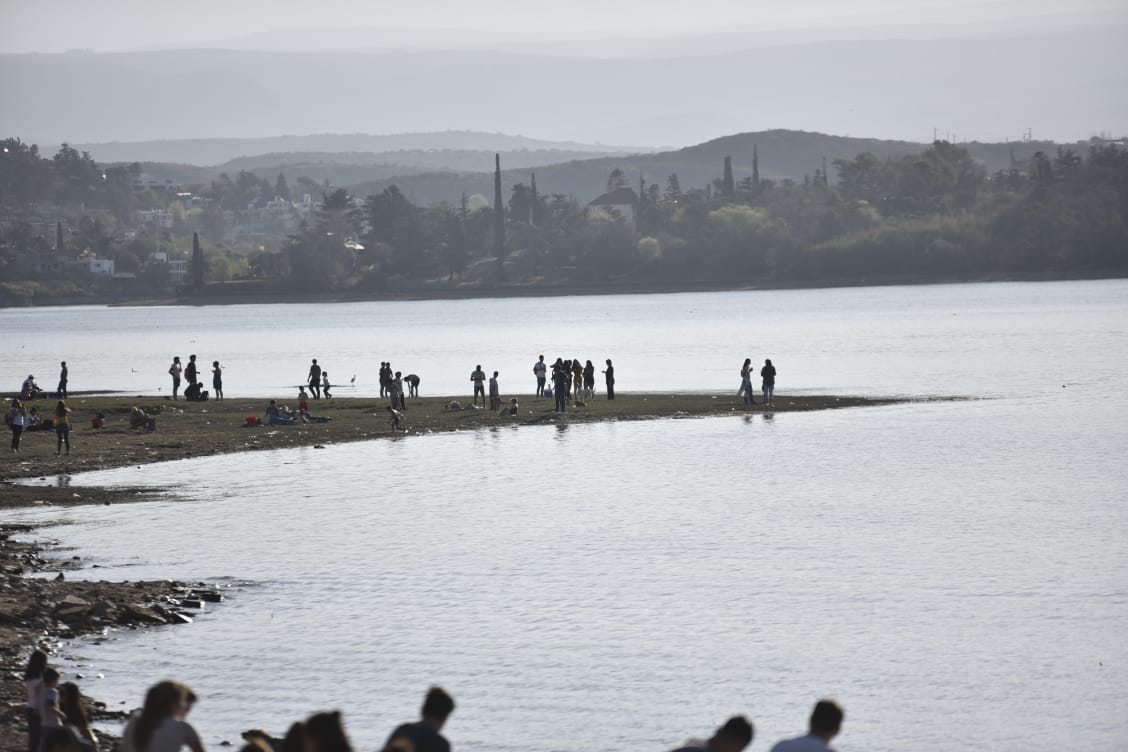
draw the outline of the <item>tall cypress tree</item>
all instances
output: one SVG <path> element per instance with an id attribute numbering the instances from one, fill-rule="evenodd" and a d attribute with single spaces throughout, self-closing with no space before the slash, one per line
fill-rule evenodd
<path id="1" fill-rule="evenodd" d="M 198 232 L 193 232 L 193 239 L 192 263 L 193 285 L 196 291 L 201 291 L 204 286 L 204 261 L 202 249 L 199 242 Z"/>
<path id="2" fill-rule="evenodd" d="M 727 198 L 732 198 L 735 193 L 735 186 L 732 167 L 732 160 L 731 156 L 724 156 L 724 170 L 722 182 L 722 187 L 723 195 Z"/>
<path id="3" fill-rule="evenodd" d="M 753 173 L 752 180 L 754 186 L 759 186 L 760 182 L 757 147 L 754 143 L 753 152 Z"/>
<path id="4" fill-rule="evenodd" d="M 535 177 L 535 173 L 531 173 L 530 206 L 530 210 L 529 223 L 533 226 L 539 225 L 540 221 L 540 202 Z"/>
<path id="5" fill-rule="evenodd" d="M 499 273 L 501 273 L 503 259 L 505 255 L 505 223 L 500 164 L 500 155 L 495 152 L 495 181 L 494 222 L 494 250 L 498 261 Z"/>

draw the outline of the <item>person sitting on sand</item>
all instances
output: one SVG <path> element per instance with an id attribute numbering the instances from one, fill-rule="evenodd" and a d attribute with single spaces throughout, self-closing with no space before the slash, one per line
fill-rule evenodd
<path id="1" fill-rule="evenodd" d="M 519 411 L 519 406 L 517 398 L 511 398 L 509 406 L 503 411 L 504 414 L 509 415 L 516 416 Z"/>
<path id="2" fill-rule="evenodd" d="M 325 423 L 330 422 L 333 418 L 326 416 L 317 416 L 313 415 L 307 410 L 303 410 L 299 409 L 297 416 L 303 423 Z"/>
<path id="3" fill-rule="evenodd" d="M 810 716 L 807 735 L 780 741 L 771 748 L 773 752 L 834 752 L 828 743 L 840 732 L 845 713 L 834 700 L 825 699 L 817 702 Z"/>
<path id="4" fill-rule="evenodd" d="M 703 741 L 692 740 L 678 749 L 674 752 L 742 752 L 752 741 L 754 734 L 754 725 L 743 716 L 734 716 L 719 728 L 709 740 Z"/>
<path id="5" fill-rule="evenodd" d="M 130 429 L 137 429 L 146 427 L 147 423 L 147 414 L 140 408 L 135 406 L 130 409 Z"/>
<path id="6" fill-rule="evenodd" d="M 43 420 L 36 407 L 30 407 L 26 420 L 25 431 L 38 431 L 42 429 Z"/>
<path id="7" fill-rule="evenodd" d="M 33 375 L 29 374 L 22 384 L 20 395 L 21 399 L 28 400 L 34 400 L 40 395 L 41 390 L 35 382 Z"/>
<path id="8" fill-rule="evenodd" d="M 422 719 L 418 722 L 401 724 L 391 733 L 383 749 L 411 749 L 415 752 L 450 752 L 450 742 L 440 733 L 445 723 L 455 708 L 455 701 L 446 691 L 434 685 L 427 693 L 421 712 Z M 407 741 L 410 746 L 404 747 L 399 741 Z"/>
<path id="9" fill-rule="evenodd" d="M 277 405 L 275 400 L 271 400 L 265 412 L 266 421 L 263 421 L 269 425 L 291 425 L 297 422 L 296 418 L 283 412 Z"/>
<path id="10" fill-rule="evenodd" d="M 457 400 L 453 400 L 444 405 L 444 410 L 462 410 L 462 404 Z"/>
<path id="11" fill-rule="evenodd" d="M 185 746 L 194 752 L 204 752 L 204 747 L 193 727 L 184 720 L 196 698 L 195 694 L 186 686 L 178 682 L 166 680 L 152 686 L 147 692 L 143 708 L 129 719 L 118 748 L 122 752 L 180 752 Z"/>
<path id="12" fill-rule="evenodd" d="M 190 384 L 184 391 L 184 396 L 187 401 L 206 401 L 208 398 L 208 392 L 202 388 L 202 383 L 197 381 L 197 382 Z"/>
<path id="13" fill-rule="evenodd" d="M 404 419 L 405 417 L 403 413 L 389 405 L 385 407 L 391 417 L 391 425 L 393 432 L 400 430 L 406 433 L 406 428 L 404 424 Z"/>

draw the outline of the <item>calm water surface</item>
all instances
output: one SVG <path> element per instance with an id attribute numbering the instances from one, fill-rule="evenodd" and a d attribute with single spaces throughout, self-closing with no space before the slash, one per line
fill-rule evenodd
<path id="1" fill-rule="evenodd" d="M 1057 749 L 1128 747 L 1128 570 L 1126 497 L 1128 282 L 1085 282 L 534 300 L 177 309 L 0 312 L 1 327 L 60 327 L 100 321 L 99 363 L 151 342 L 128 322 L 191 315 L 237 358 L 273 338 L 287 344 L 251 360 L 257 378 L 302 369 L 318 331 L 311 312 L 328 320 L 319 351 L 327 362 L 397 361 L 446 364 L 430 377 L 437 391 L 455 392 L 474 363 L 509 362 L 525 376 L 537 351 L 616 359 L 626 389 L 735 388 L 740 360 L 765 354 L 779 364 L 781 389 L 887 394 L 967 394 L 988 399 L 788 415 L 512 428 L 203 459 L 75 476 L 71 483 L 150 484 L 174 490 L 177 501 L 17 513 L 18 520 L 65 522 L 51 532 L 101 568 L 86 574 L 115 578 L 206 578 L 243 583 L 229 601 L 187 627 L 117 635 L 101 645 L 73 645 L 89 689 L 102 699 L 136 706 L 147 684 L 169 675 L 185 679 L 203 697 L 192 718 L 212 746 L 256 725 L 277 731 L 315 709 L 341 708 L 356 746 L 374 749 L 396 722 L 414 716 L 426 685 L 442 682 L 460 702 L 447 734 L 462 750 L 668 750 L 690 734 L 706 734 L 728 715 L 745 711 L 758 724 L 754 751 L 802 728 L 814 698 L 835 695 L 848 710 L 839 750 Z M 56 337 L 75 353 L 83 334 Z M 349 328 L 379 320 L 363 338 Z"/>

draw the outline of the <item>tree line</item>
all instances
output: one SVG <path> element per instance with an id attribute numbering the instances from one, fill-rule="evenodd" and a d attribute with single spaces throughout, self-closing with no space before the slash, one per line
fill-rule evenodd
<path id="1" fill-rule="evenodd" d="M 892 278 L 955 278 L 1118 274 L 1128 268 L 1128 151 L 1113 143 L 1094 142 L 1084 156 L 1069 150 L 1043 153 L 990 175 L 962 146 L 939 140 L 915 155 L 883 158 L 866 153 L 825 164 L 803 180 L 761 180 L 754 162 L 751 174 L 736 177 L 727 158 L 710 185 L 682 188 L 677 174 L 629 185 L 617 169 L 608 179 L 607 191 L 629 188 L 636 198 L 626 214 L 587 206 L 566 195 L 542 190 L 534 175 L 502 192 L 500 163 L 495 164 L 495 197 L 463 196 L 459 204 L 416 205 L 394 185 L 360 199 L 345 189 L 298 178 L 293 192 L 318 195 L 317 211 L 274 247 L 253 247 L 237 252 L 222 245 L 225 211 L 237 211 L 292 195 L 284 174 L 272 181 L 244 172 L 193 188 L 205 206 L 179 225 L 168 242 L 187 256 L 187 236 L 197 230 L 208 243 L 209 281 L 241 274 L 308 290 L 351 289 L 375 291 L 461 282 L 477 284 L 723 283 L 794 282 Z M 35 149 L 9 138 L 0 171 L 0 206 L 8 208 L 38 201 L 103 208 L 118 219 L 139 206 L 168 199 L 132 188 L 137 165 L 104 168 L 65 145 L 53 159 L 41 158 Z M 115 247 L 99 220 L 80 220 L 76 242 L 135 261 L 143 251 L 136 238 Z M 226 269 L 212 269 L 211 258 L 226 262 Z"/>

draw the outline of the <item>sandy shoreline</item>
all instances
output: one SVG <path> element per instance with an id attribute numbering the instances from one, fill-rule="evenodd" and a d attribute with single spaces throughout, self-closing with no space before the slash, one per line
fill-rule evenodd
<path id="1" fill-rule="evenodd" d="M 190 403 L 147 396 L 75 394 L 68 401 L 72 412 L 72 453 L 56 457 L 54 430 L 25 432 L 19 454 L 10 454 L 0 468 L 0 510 L 22 507 L 121 503 L 155 498 L 152 490 L 71 485 L 58 479 L 80 472 L 231 453 L 379 439 L 410 440 L 412 436 L 513 425 L 522 426 L 797 412 L 897 404 L 917 400 L 839 396 L 779 396 L 771 407 L 760 404 L 747 406 L 733 394 L 660 394 L 620 393 L 613 402 L 598 397 L 559 416 L 553 413 L 553 400 L 522 397 L 519 416 L 499 415 L 486 410 L 445 410 L 451 399 L 467 400 L 465 396 L 407 399 L 407 434 L 393 434 L 382 398 L 337 398 L 310 402 L 312 413 L 331 417 L 330 422 L 285 426 L 245 427 L 247 416 L 263 416 L 269 397 Z M 0 707 L 23 700 L 23 686 L 19 678 L 25 658 L 34 645 L 55 646 L 59 639 L 111 629 L 183 622 L 175 613 L 193 586 L 167 582 L 110 583 L 28 578 L 31 573 L 80 567 L 82 562 L 43 558 L 47 544 L 14 542 L 10 536 L 33 531 L 30 526 L 0 525 L 0 666 L 5 678 L 0 684 Z M 0 752 L 22 752 L 26 747 L 22 714 L 11 712 L 0 717 Z M 156 431 L 129 429 L 129 411 L 135 404 L 155 417 Z M 105 427 L 94 429 L 90 420 L 98 413 L 105 414 Z M 39 400 L 45 413 L 54 401 Z M 101 748 L 109 750 L 112 742 L 107 736 Z"/>

